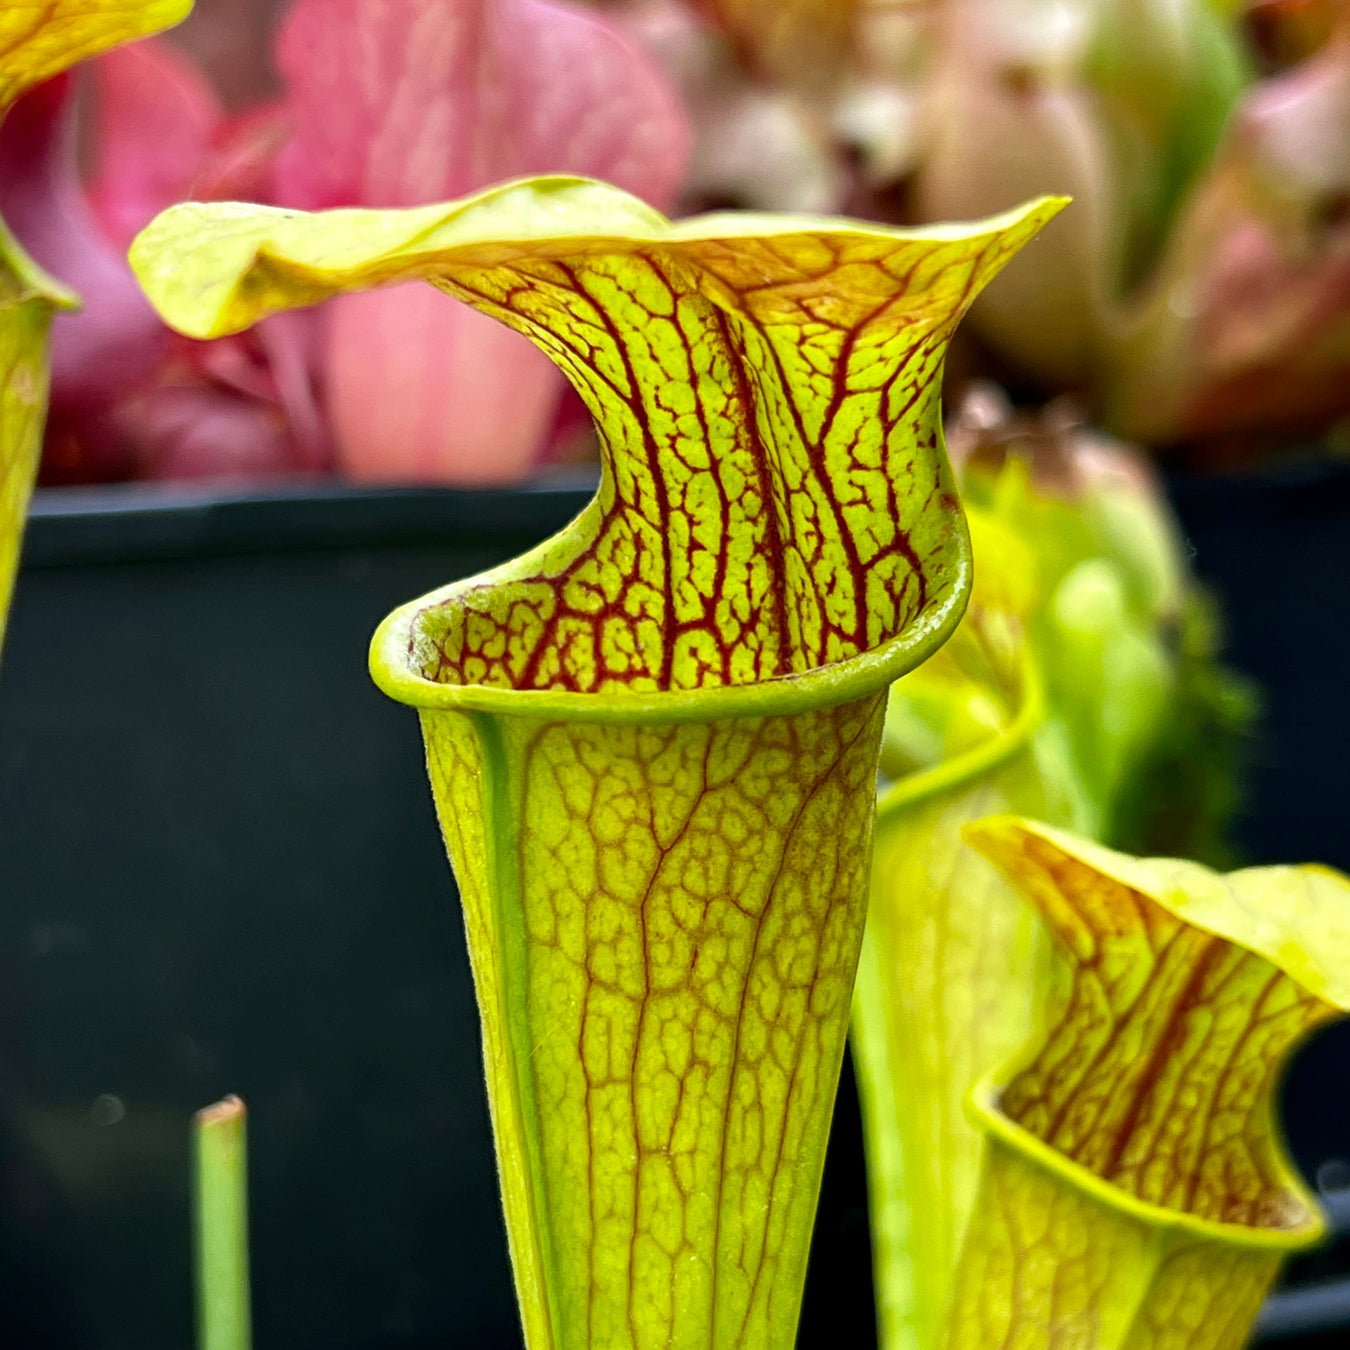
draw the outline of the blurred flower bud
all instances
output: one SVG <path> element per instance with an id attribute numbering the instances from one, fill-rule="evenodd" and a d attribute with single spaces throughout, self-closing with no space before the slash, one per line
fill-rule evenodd
<path id="1" fill-rule="evenodd" d="M 1102 309 L 1112 221 L 1118 208 L 1119 187 L 1113 173 L 1112 150 L 1095 101 L 1078 78 L 1088 48 L 1090 14 L 1086 3 L 1022 0 L 993 4 L 985 0 L 952 0 L 940 10 L 938 53 L 921 109 L 924 142 L 923 159 L 916 181 L 916 201 L 924 219 L 973 218 L 1042 192 L 1068 193 L 1075 201 L 1024 256 L 1006 270 L 972 310 L 971 322 L 986 339 L 1033 377 L 1061 386 L 1081 386 L 1089 377 Z"/>
<path id="2" fill-rule="evenodd" d="M 729 207 L 819 213 L 839 212 L 847 196 L 848 182 L 832 143 L 826 105 L 790 82 L 775 84 L 750 75 L 729 38 L 684 0 L 630 0 L 606 11 L 617 26 L 653 59 L 678 91 L 691 123 L 692 142 L 683 198 L 686 210 Z"/>
<path id="3" fill-rule="evenodd" d="M 1290 67 L 1307 59 L 1330 39 L 1345 10 L 1345 0 L 1247 0 L 1244 17 L 1246 30 L 1256 57 L 1264 71 L 1269 73 Z"/>
<path id="4" fill-rule="evenodd" d="M 1188 205 L 1152 289 L 1122 330 L 1113 351 L 1106 409 L 1111 426 L 1157 443 L 1202 438 L 1309 435 L 1350 411 L 1350 18 L 1335 37 L 1304 64 L 1260 83 L 1243 99 L 1211 171 Z"/>
<path id="5" fill-rule="evenodd" d="M 983 295 L 971 314 L 976 329 L 1019 369 L 1052 387 L 1091 388 L 1099 379 L 1106 336 L 1115 330 L 1121 299 L 1147 274 L 1178 204 L 1207 161 L 1246 73 L 1236 37 L 1205 5 L 1189 0 L 957 0 L 941 9 L 940 53 L 925 102 L 926 148 L 916 184 L 924 218 L 960 217 L 1003 208 L 1035 191 L 1067 192 L 1075 205 Z"/>
<path id="6" fill-rule="evenodd" d="M 1028 547 L 1042 600 L 1028 608 L 1030 640 L 1043 676 L 1047 715 L 1036 754 L 1055 782 L 1075 786 L 1069 805 L 1083 826 L 1127 839 L 1145 852 L 1171 841 L 1205 854 L 1219 850 L 1236 797 L 1233 787 L 1257 704 L 1250 685 L 1218 664 L 1218 615 L 1188 574 L 1182 539 L 1150 462 L 1141 450 L 1089 431 L 1067 400 L 1056 401 L 1038 414 L 1013 414 L 996 389 L 977 385 L 965 398 L 947 431 L 971 517 L 990 516 Z M 972 532 L 976 570 L 975 603 L 980 591 L 980 537 Z M 905 743 L 916 753 L 924 744 L 912 731 Z"/>
<path id="7" fill-rule="evenodd" d="M 852 63 L 856 20 L 861 0 L 693 0 L 731 39 L 749 72 L 776 85 L 819 96 L 827 96 L 836 89 Z"/>

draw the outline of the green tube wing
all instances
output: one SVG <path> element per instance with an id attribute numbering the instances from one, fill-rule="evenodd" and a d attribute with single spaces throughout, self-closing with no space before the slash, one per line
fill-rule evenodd
<path id="1" fill-rule="evenodd" d="M 77 298 L 32 262 L 0 220 L 0 438 L 0 642 L 3 638 L 26 512 L 36 472 L 46 411 L 49 372 L 48 333 L 54 311 L 76 307 Z M 191 0 L 12 0 L 0 9 L 0 121 L 23 92 L 106 48 L 159 30 L 180 21 L 191 8 Z"/>
<path id="2" fill-rule="evenodd" d="M 463 897 L 513 1264 L 530 1348 L 791 1346 L 864 915 L 884 688 L 941 644 L 959 618 L 969 585 L 968 541 L 941 440 L 938 386 L 947 339 L 976 292 L 1062 203 L 1048 200 L 973 226 L 902 232 L 838 220 L 728 215 L 672 223 L 618 190 L 583 179 L 516 181 L 456 203 L 399 212 L 292 213 L 229 205 L 175 207 L 139 237 L 131 256 L 150 296 L 172 323 L 202 338 L 236 329 L 279 307 L 419 276 L 531 337 L 567 374 L 596 417 L 603 472 L 597 498 L 566 530 L 524 557 L 411 602 L 386 619 L 372 642 L 372 673 L 385 692 L 420 709 L 434 798 Z"/>
<path id="3" fill-rule="evenodd" d="M 972 1112 L 989 1143 L 952 1300 L 948 1350 L 1006 1344 L 1033 1347 L 1070 1343 L 1092 1350 L 1238 1350 L 1285 1253 L 1315 1243 L 1324 1228 L 1319 1211 L 1284 1155 L 1272 1097 L 1287 1055 L 1310 1030 L 1350 1009 L 1350 880 L 1320 867 L 1257 868 L 1221 876 L 1193 863 L 1129 858 L 1042 825 L 1004 816 L 967 827 L 967 839 L 1013 882 L 1044 918 L 1065 958 L 1065 979 L 1041 1007 L 1040 1030 L 1020 1058 L 977 1088 Z"/>

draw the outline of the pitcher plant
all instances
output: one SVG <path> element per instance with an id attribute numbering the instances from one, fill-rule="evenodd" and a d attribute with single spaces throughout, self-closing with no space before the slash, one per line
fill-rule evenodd
<path id="1" fill-rule="evenodd" d="M 1311 1031 L 1350 1010 L 1350 879 L 1318 866 L 1252 868 L 1222 876 L 1192 862 L 1127 857 L 1039 824 L 1002 816 L 968 827 L 965 834 L 1042 916 L 1062 958 L 1061 977 L 1038 999 L 1032 1037 L 1019 1056 L 978 1083 L 971 1108 L 986 1147 L 953 1289 L 945 1350 L 980 1350 L 996 1344 L 1036 1347 L 1070 1344 L 1101 1350 L 1240 1350 L 1285 1255 L 1314 1245 L 1325 1232 L 1321 1212 L 1289 1162 L 1279 1134 L 1274 1094 L 1290 1053 Z"/>
<path id="2" fill-rule="evenodd" d="M 147 292 L 172 325 L 201 338 L 236 330 L 280 308 L 419 277 L 532 338 L 573 382 L 600 429 L 603 474 L 596 498 L 566 530 L 523 557 L 403 606 L 375 634 L 371 670 L 384 691 L 420 710 L 433 792 L 464 903 L 510 1246 L 530 1349 L 792 1346 L 866 903 L 878 750 L 887 685 L 941 645 L 960 617 L 970 586 L 969 543 L 940 433 L 939 386 L 946 343 L 973 296 L 1063 203 L 1049 198 L 979 224 L 906 231 L 822 218 L 714 215 L 672 223 L 634 198 L 595 181 L 536 177 L 433 208 L 305 214 L 234 205 L 180 205 L 149 226 L 131 252 Z"/>
<path id="3" fill-rule="evenodd" d="M 966 1111 L 971 1088 L 1017 1051 L 1059 972 L 1045 927 L 1009 881 L 963 841 L 962 828 L 990 814 L 1017 812 L 1111 841 L 1152 834 L 1190 850 L 1211 851 L 1222 830 L 1233 761 L 1252 708 L 1248 686 L 1217 663 L 1207 600 L 1186 574 L 1183 543 L 1145 463 L 1123 446 L 1048 424 L 1002 427 L 971 442 L 973 411 L 956 419 L 954 434 L 974 551 L 976 579 L 971 603 L 953 638 L 932 659 L 894 685 L 887 714 L 870 910 L 855 998 L 853 1044 L 866 1137 L 879 1329 L 886 1350 L 937 1350 L 947 1333 L 956 1267 L 968 1229 L 986 1143 Z"/>

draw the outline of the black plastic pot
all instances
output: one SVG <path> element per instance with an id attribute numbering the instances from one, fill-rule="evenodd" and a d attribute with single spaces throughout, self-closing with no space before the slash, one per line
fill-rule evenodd
<path id="1" fill-rule="evenodd" d="M 563 524 L 589 497 L 589 483 L 561 483 L 515 492 L 301 490 L 249 497 L 128 489 L 37 494 L 0 677 L 0 1267 L 0 1325 L 16 1346 L 178 1350 L 191 1343 L 187 1173 L 190 1112 L 231 1090 L 251 1106 L 254 1284 L 258 1350 L 409 1350 L 421 1346 L 518 1347 L 459 910 L 425 786 L 416 718 L 378 695 L 365 674 L 365 646 L 377 621 L 399 601 L 510 556 Z M 1350 659 L 1345 571 L 1350 557 L 1350 475 L 1324 473 L 1251 485 L 1182 485 L 1176 493 L 1203 574 L 1229 596 L 1234 661 L 1263 680 L 1271 709 L 1244 842 L 1253 860 L 1316 857 L 1350 868 L 1350 837 L 1342 823 L 1350 770 L 1350 724 L 1342 694 Z M 804 1307 L 801 1347 L 871 1344 L 874 1332 L 857 1104 L 846 1067 Z M 1300 1163 L 1329 1180 L 1350 1153 L 1350 1034 L 1329 1033 L 1303 1056 L 1287 1087 L 1289 1122 Z M 1319 1326 L 1350 1328 L 1346 1254 L 1336 1247 L 1297 1273 L 1310 1291 L 1272 1303 L 1266 1326 L 1287 1347 L 1313 1347 Z"/>

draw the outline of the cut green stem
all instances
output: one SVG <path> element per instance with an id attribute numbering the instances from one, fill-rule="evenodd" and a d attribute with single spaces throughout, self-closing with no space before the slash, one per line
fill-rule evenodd
<path id="1" fill-rule="evenodd" d="M 232 1095 L 196 1114 L 194 1121 L 195 1258 L 198 1350 L 251 1350 L 251 1324 L 248 1249 L 247 1154 L 246 1107 L 241 1099 Z"/>

